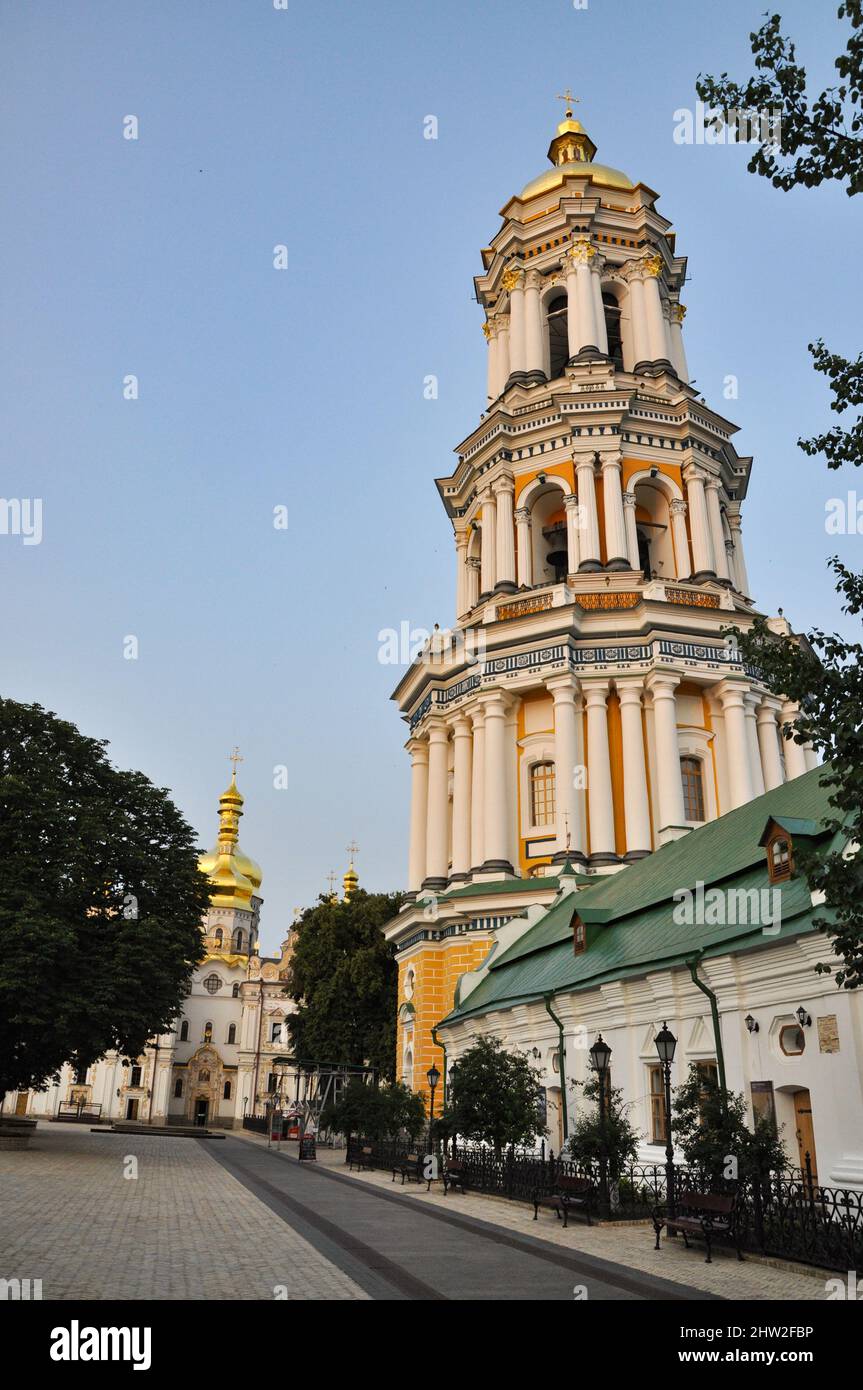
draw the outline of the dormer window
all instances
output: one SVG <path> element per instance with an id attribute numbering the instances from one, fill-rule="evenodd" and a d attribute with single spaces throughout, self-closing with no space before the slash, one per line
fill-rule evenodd
<path id="1" fill-rule="evenodd" d="M 573 931 L 573 936 L 574 954 L 581 954 L 586 948 L 586 931 L 585 926 L 579 917 L 576 917 L 574 922 Z"/>
<path id="2" fill-rule="evenodd" d="M 777 831 L 767 842 L 768 875 L 771 883 L 775 883 L 789 880 L 794 874 L 792 843 L 790 837 L 785 831 Z"/>

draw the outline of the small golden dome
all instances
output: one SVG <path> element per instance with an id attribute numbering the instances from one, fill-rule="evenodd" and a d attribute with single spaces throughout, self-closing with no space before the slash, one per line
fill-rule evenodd
<path id="1" fill-rule="evenodd" d="M 548 159 L 554 167 L 534 179 L 526 185 L 518 197 L 524 201 L 561 185 L 567 176 L 580 175 L 601 186 L 630 192 L 635 186 L 625 173 L 612 167 L 594 163 L 594 158 L 597 148 L 579 121 L 573 119 L 568 109 L 565 119 L 559 123 L 555 137 L 551 141 L 548 151 Z"/>
<path id="2" fill-rule="evenodd" d="M 229 786 L 219 799 L 219 832 L 217 842 L 210 851 L 199 856 L 198 863 L 199 870 L 206 875 L 216 889 L 212 902 L 212 906 L 251 910 L 251 898 L 258 892 L 262 879 L 261 867 L 240 849 L 238 838 L 238 827 L 244 801 L 236 783 L 236 774 L 234 770 Z"/>

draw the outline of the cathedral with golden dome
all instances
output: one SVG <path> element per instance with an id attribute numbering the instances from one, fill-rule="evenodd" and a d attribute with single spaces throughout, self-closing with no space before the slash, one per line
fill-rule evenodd
<path id="1" fill-rule="evenodd" d="M 237 783 L 236 765 L 241 759 L 234 750 L 230 783 L 219 798 L 218 833 L 213 848 L 199 857 L 199 868 L 212 884 L 213 896 L 202 921 L 204 955 L 196 967 L 182 1013 L 171 1031 L 154 1039 L 133 1063 L 112 1052 L 78 1074 L 67 1063 L 57 1081 L 47 1091 L 28 1093 L 26 1113 L 34 1117 L 67 1118 L 77 1111 L 85 1118 L 164 1125 L 228 1128 L 242 1125 L 243 1117 L 264 1114 L 268 1097 L 277 1091 L 292 1100 L 296 1089 L 296 1075 L 283 1061 L 290 1047 L 286 1021 L 295 1004 L 283 992 L 293 944 L 290 930 L 276 956 L 262 955 L 259 948 L 262 868 L 238 843 L 244 800 Z M 360 884 L 352 859 L 343 879 L 343 899 L 347 900 Z M 20 1097 L 11 1101 L 22 1112 Z"/>

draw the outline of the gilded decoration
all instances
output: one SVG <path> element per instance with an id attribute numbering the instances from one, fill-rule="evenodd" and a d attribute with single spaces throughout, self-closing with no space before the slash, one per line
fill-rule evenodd
<path id="1" fill-rule="evenodd" d="M 665 592 L 667 601 L 674 603 L 716 609 L 720 608 L 720 601 L 719 596 L 711 593 L 703 593 L 666 586 Z"/>
<path id="2" fill-rule="evenodd" d="M 638 592 L 599 592 L 576 594 L 575 601 L 582 609 L 591 610 L 629 609 L 636 607 L 642 598 Z"/>
<path id="3" fill-rule="evenodd" d="M 553 607 L 552 595 L 547 593 L 533 597 L 502 604 L 496 608 L 496 618 L 501 620 L 549 610 Z"/>

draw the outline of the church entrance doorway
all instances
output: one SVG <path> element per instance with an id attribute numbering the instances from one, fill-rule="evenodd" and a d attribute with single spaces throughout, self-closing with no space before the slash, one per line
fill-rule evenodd
<path id="1" fill-rule="evenodd" d="M 794 1095 L 794 1103 L 796 1134 L 798 1145 L 800 1166 L 806 1174 L 806 1157 L 808 1153 L 814 1183 L 817 1182 L 817 1167 L 811 1099 L 809 1090 L 799 1090 Z"/>
<path id="2" fill-rule="evenodd" d="M 205 1127 L 207 1123 L 208 1113 L 208 1102 L 206 1097 L 199 1097 L 196 1101 L 195 1106 L 194 1121 L 196 1126 L 201 1127 Z"/>
<path id="3" fill-rule="evenodd" d="M 138 1119 L 139 1099 L 128 1099 L 126 1109 L 126 1119 L 134 1121 Z"/>
<path id="4" fill-rule="evenodd" d="M 27 1106 L 29 1093 L 25 1091 L 17 1093 L 15 1112 L 16 1116 L 25 1116 L 27 1112 Z"/>

